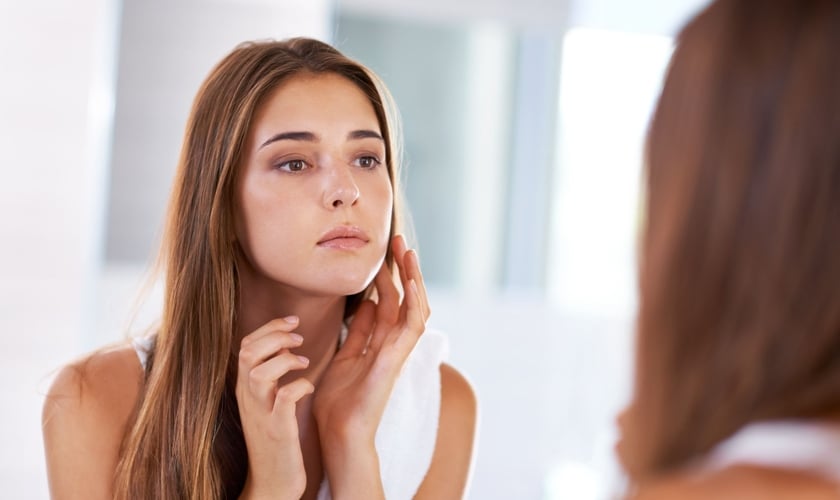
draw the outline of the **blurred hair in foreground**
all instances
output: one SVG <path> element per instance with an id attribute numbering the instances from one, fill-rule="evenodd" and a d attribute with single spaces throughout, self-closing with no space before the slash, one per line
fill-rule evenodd
<path id="1" fill-rule="evenodd" d="M 720 0 L 712 3 L 682 30 L 649 131 L 647 150 L 647 217 L 641 260 L 635 392 L 627 418 L 623 461 L 634 482 L 685 466 L 751 421 L 788 418 L 824 418 L 840 414 L 840 55 L 840 2 L 833 0 Z"/>

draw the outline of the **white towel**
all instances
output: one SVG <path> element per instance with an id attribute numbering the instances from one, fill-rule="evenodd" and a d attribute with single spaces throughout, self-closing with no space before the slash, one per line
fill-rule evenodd
<path id="1" fill-rule="evenodd" d="M 817 420 L 778 420 L 751 423 L 714 448 L 702 462 L 701 467 L 707 470 L 718 470 L 735 465 L 751 465 L 772 468 L 777 468 L 814 473 L 833 481 L 840 482 L 840 424 Z"/>

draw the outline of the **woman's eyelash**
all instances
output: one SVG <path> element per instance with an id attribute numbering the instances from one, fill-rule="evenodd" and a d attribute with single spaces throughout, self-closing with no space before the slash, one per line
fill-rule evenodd
<path id="1" fill-rule="evenodd" d="M 297 159 L 292 159 L 277 164 L 275 167 L 281 170 L 289 172 L 300 172 L 306 169 L 308 166 L 305 160 Z"/>
<path id="2" fill-rule="evenodd" d="M 364 155 L 357 158 L 353 163 L 360 167 L 367 169 L 371 169 L 375 168 L 381 164 L 381 161 L 377 157 L 370 155 Z"/>
<path id="3" fill-rule="evenodd" d="M 291 173 L 297 173 L 306 170 L 311 167 L 307 161 L 302 159 L 292 159 L 276 163 L 274 168 Z M 382 164 L 378 157 L 373 155 L 362 155 L 355 158 L 352 163 L 353 165 L 363 169 L 374 169 Z"/>

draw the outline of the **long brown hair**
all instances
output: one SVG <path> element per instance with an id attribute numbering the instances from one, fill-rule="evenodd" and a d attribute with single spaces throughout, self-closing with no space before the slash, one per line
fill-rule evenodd
<path id="1" fill-rule="evenodd" d="M 840 410 L 840 97 L 840 3 L 835 0 L 717 0 L 696 17 L 681 32 L 649 132 L 647 154 L 647 217 L 641 260 L 635 394 L 628 417 L 626 465 L 632 477 L 638 479 L 686 465 L 749 422 L 772 418 L 820 417 Z"/>
<path id="2" fill-rule="evenodd" d="M 232 345 L 238 300 L 237 263 L 233 226 L 233 206 L 235 182 L 253 115 L 269 93 L 287 79 L 301 73 L 334 73 L 349 79 L 363 91 L 373 105 L 386 146 L 386 163 L 394 191 L 395 206 L 398 200 L 399 125 L 389 93 L 376 75 L 323 42 L 299 38 L 280 42 L 262 42 L 241 44 L 214 68 L 198 92 L 189 118 L 172 194 L 161 255 L 166 272 L 162 320 L 146 370 L 146 379 L 134 422 L 124 440 L 115 481 L 115 496 L 120 499 L 179 498 L 231 498 L 239 495 L 247 473 L 247 455 L 233 389 L 236 347 Z M 365 292 L 348 298 L 345 315 L 351 315 Z M 399 207 L 394 207 L 391 231 L 393 235 L 399 220 Z"/>

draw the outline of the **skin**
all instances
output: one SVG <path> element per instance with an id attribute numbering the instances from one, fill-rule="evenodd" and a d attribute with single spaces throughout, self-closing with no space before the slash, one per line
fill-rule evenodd
<path id="1" fill-rule="evenodd" d="M 299 75 L 279 86 L 258 111 L 253 122 L 238 179 L 235 216 L 240 255 L 241 298 L 236 336 L 240 344 L 236 391 L 251 466 L 241 498 L 314 498 L 324 476 L 329 479 L 334 498 L 384 499 L 373 438 L 400 369 L 424 331 L 430 311 L 416 253 L 408 249 L 400 235 L 388 241 L 393 194 L 385 165 L 385 147 L 372 105 L 355 85 L 338 75 Z M 64 368 L 58 375 L 44 404 L 43 429 L 52 498 L 111 498 L 111 479 L 119 457 L 120 444 L 132 418 L 144 375 L 132 347 L 122 346 L 108 351 L 100 351 Z M 455 369 L 445 364 L 440 367 L 442 389 L 439 427 L 432 464 L 415 498 L 463 498 L 470 474 L 475 433 L 476 403 L 472 388 Z M 346 296 L 363 290 L 373 280 L 377 301 L 364 301 L 352 319 L 345 344 L 336 351 Z M 323 235 L 338 226 L 353 226 L 362 235 L 360 239 L 326 243 Z M 389 243 L 400 275 L 396 280 L 382 262 Z"/>

